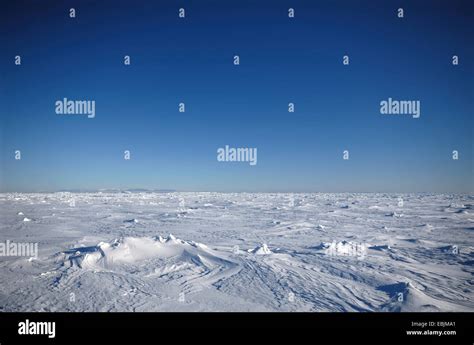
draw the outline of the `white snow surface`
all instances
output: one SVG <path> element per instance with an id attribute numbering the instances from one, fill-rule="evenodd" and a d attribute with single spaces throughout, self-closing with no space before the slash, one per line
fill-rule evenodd
<path id="1" fill-rule="evenodd" d="M 6 193 L 0 194 L 0 242 L 38 243 L 38 256 L 0 256 L 0 311 L 341 311 L 385 311 L 390 312 L 433 311 L 474 311 L 474 196 L 465 195 L 429 194 L 222 193 L 98 192 L 94 193 Z"/>

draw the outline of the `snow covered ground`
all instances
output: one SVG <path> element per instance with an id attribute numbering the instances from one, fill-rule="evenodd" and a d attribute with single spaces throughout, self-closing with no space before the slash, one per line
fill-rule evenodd
<path id="1" fill-rule="evenodd" d="M 380 194 L 157 193 L 137 192 L 62 193 L 44 194 L 0 194 L 0 242 L 38 243 L 38 256 L 0 256 L 0 310 L 5 311 L 474 311 L 474 196 L 422 194 L 393 195 Z"/>

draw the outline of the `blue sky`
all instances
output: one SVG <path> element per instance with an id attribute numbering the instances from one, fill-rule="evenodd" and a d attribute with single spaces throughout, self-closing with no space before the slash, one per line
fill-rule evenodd
<path id="1" fill-rule="evenodd" d="M 65 189 L 135 188 L 166 188 L 189 191 L 402 192 L 474 192 L 473 135 L 474 56 L 473 3 L 466 1 L 212 1 L 18 1 L 2 2 L 0 12 L 2 27 L 0 62 L 0 153 L 0 191 L 51 191 Z M 421 117 L 380 115 L 379 101 L 389 98 L 421 101 Z M 76 100 L 96 100 L 96 117 L 56 115 L 54 102 L 65 98 Z M 258 164 L 217 162 L 216 149 L 226 146 L 258 148 Z M 398 19 L 395 12 L 401 6 L 405 11 L 405 18 Z M 186 8 L 186 19 L 178 19 L 179 7 Z M 289 7 L 295 8 L 295 18 L 290 20 L 286 14 Z M 451 65 L 451 55 L 459 55 L 460 65 Z M 295 102 L 296 113 L 287 112 L 288 102 Z M 123 150 L 131 150 L 131 161 L 123 160 Z M 76 19 L 68 18 L 69 7 L 76 8 Z M 233 55 L 240 55 L 241 66 L 233 66 Z M 124 67 L 123 55 L 130 55 L 132 64 Z M 342 55 L 350 56 L 350 66 L 342 65 Z M 342 160 L 342 150 L 350 150 L 350 160 Z M 22 55 L 22 66 L 14 65 L 15 55 Z M 186 103 L 186 113 L 178 113 L 179 102 Z M 22 160 L 14 160 L 14 150 L 21 150 Z M 452 150 L 459 150 L 459 160 L 452 160 Z"/>

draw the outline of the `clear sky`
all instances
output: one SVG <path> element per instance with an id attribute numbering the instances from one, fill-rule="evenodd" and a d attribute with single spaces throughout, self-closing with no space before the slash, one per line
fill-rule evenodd
<path id="1" fill-rule="evenodd" d="M 139 188 L 192 191 L 399 192 L 474 192 L 473 134 L 474 72 L 474 3 L 470 1 L 384 1 L 241 1 L 2 1 L 0 7 L 0 191 L 52 191 L 64 189 Z M 420 100 L 421 116 L 417 119 L 404 115 L 380 115 L 380 101 L 390 98 L 402 100 Z M 216 150 L 225 146 L 258 148 L 258 164 L 217 162 Z M 64 98 L 75 100 L 96 100 L 96 117 L 55 114 L 55 102 Z M 180 6 L 186 9 L 186 19 L 177 18 Z M 131 160 L 123 160 L 123 150 L 131 150 Z M 295 18 L 287 18 L 288 7 L 295 8 Z M 131 66 L 123 65 L 124 55 L 131 55 Z M 186 113 L 177 112 L 180 101 L 186 104 Z M 233 55 L 240 55 L 240 66 L 233 66 Z M 459 66 L 452 66 L 452 55 L 459 55 Z M 351 65 L 342 65 L 342 56 L 348 54 Z M 404 19 L 397 18 L 398 7 L 404 7 Z M 69 7 L 76 8 L 76 18 L 69 18 Z M 288 102 L 295 103 L 295 113 L 288 113 Z M 459 160 L 452 160 L 452 150 L 459 151 Z M 350 160 L 342 160 L 344 150 L 349 150 Z M 21 66 L 15 65 L 15 55 L 21 55 Z M 15 160 L 15 150 L 21 150 L 21 160 Z"/>

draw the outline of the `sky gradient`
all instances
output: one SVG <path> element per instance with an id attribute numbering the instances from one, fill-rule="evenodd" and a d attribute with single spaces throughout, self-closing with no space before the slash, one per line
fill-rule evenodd
<path id="1" fill-rule="evenodd" d="M 140 188 L 188 191 L 335 192 L 474 192 L 473 134 L 474 84 L 474 3 L 470 1 L 198 1 L 7 1 L 0 4 L 0 155 L 0 191 L 52 191 L 68 189 Z M 64 98 L 96 100 L 96 117 L 55 114 L 55 102 Z M 420 100 L 421 118 L 380 114 L 380 101 L 390 98 L 404 100 Z M 216 150 L 225 146 L 258 148 L 258 164 L 217 162 Z M 177 18 L 180 6 L 186 9 L 186 19 Z M 186 113 L 177 112 L 180 101 L 186 103 Z M 405 19 L 397 18 L 398 7 L 404 7 Z M 123 160 L 123 150 L 131 150 L 131 160 Z M 295 18 L 287 18 L 288 7 L 295 8 Z M 123 65 L 124 55 L 131 55 L 131 66 Z M 296 112 L 288 113 L 288 102 L 295 102 Z M 240 55 L 240 66 L 233 66 L 233 55 Z M 452 66 L 452 55 L 459 55 L 459 66 Z M 342 65 L 342 56 L 348 54 L 351 65 Z M 14 64 L 15 55 L 22 55 L 21 67 Z M 14 150 L 21 150 L 22 160 L 14 160 Z M 342 160 L 343 150 L 350 150 L 350 160 Z M 76 8 L 76 18 L 69 18 L 69 7 Z M 459 160 L 452 160 L 452 150 L 459 151 Z"/>

